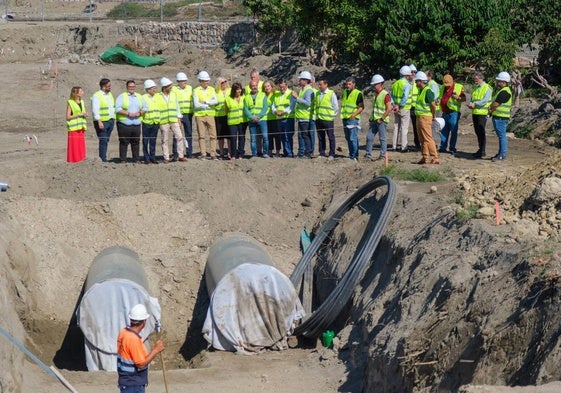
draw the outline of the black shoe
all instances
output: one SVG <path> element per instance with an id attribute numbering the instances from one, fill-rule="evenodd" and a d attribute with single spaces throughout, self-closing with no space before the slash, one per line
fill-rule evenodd
<path id="1" fill-rule="evenodd" d="M 481 158 L 485 157 L 485 153 L 480 151 L 478 151 L 472 154 L 473 159 L 474 158 Z"/>
<path id="2" fill-rule="evenodd" d="M 496 162 L 500 161 L 504 161 L 506 157 L 504 156 L 497 155 L 491 159 L 491 161 Z"/>

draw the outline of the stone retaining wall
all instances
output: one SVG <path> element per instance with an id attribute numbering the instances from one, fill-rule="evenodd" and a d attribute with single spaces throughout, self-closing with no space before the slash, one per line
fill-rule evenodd
<path id="1" fill-rule="evenodd" d="M 190 21 L 188 22 L 172 23 L 166 22 L 162 23 L 150 22 L 143 23 L 136 25 L 121 25 L 125 33 L 132 36 L 139 33 L 146 37 L 161 41 L 181 42 L 187 45 L 193 45 L 201 47 L 220 47 L 224 45 L 241 44 L 248 43 L 255 39 L 255 30 L 252 22 L 200 22 Z"/>

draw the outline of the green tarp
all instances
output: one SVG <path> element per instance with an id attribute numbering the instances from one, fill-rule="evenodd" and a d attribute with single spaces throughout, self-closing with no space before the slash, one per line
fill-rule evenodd
<path id="1" fill-rule="evenodd" d="M 162 57 L 152 56 L 144 56 L 136 54 L 135 52 L 124 47 L 118 44 L 117 46 L 109 49 L 103 53 L 100 57 L 102 61 L 109 63 L 117 63 L 126 62 L 126 63 L 138 66 L 147 67 L 151 66 L 158 65 L 165 63 L 166 59 Z"/>

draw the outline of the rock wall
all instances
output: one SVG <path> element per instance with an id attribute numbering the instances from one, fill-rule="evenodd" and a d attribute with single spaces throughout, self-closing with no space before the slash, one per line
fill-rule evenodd
<path id="1" fill-rule="evenodd" d="M 250 42 L 255 39 L 255 32 L 253 23 L 249 22 L 242 22 L 238 23 L 228 22 L 202 22 L 188 21 L 190 22 L 172 23 L 163 23 L 149 22 L 136 25 L 118 26 L 118 28 L 125 27 L 122 30 L 132 36 L 139 33 L 146 37 L 150 37 L 159 40 L 181 42 L 187 45 L 193 45 L 201 47 L 219 47 L 236 43 L 241 44 Z"/>
<path id="2" fill-rule="evenodd" d="M 253 24 L 249 22 L 192 22 L 164 23 L 148 22 L 137 24 L 113 23 L 54 23 L 46 22 L 39 24 L 10 24 L 8 29 L 0 30 L 0 63 L 7 63 L 17 61 L 36 61 L 49 58 L 53 59 L 66 57 L 70 54 L 88 55 L 94 59 L 106 50 L 124 40 L 137 42 L 139 46 L 147 49 L 147 54 L 160 54 L 172 44 L 179 44 L 183 47 L 216 48 L 222 47 L 227 49 L 235 45 L 246 45 L 254 40 L 256 36 Z"/>

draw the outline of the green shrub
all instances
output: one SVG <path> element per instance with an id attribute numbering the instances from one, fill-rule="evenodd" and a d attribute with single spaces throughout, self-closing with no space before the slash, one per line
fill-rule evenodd
<path id="1" fill-rule="evenodd" d="M 466 203 L 466 197 L 465 193 L 461 192 L 458 192 L 454 194 L 450 200 L 450 203 L 454 203 L 459 205 L 462 206 Z"/>
<path id="2" fill-rule="evenodd" d="M 470 204 L 465 207 L 461 207 L 456 210 L 456 219 L 463 221 L 476 218 L 477 216 L 477 212 L 479 208 L 479 206 L 474 204 Z"/>
<path id="3" fill-rule="evenodd" d="M 515 129 L 514 133 L 517 138 L 530 139 L 528 138 L 532 135 L 533 129 L 527 125 Z"/>
<path id="4" fill-rule="evenodd" d="M 144 6 L 137 3 L 123 3 L 116 6 L 108 12 L 107 17 L 115 19 L 136 18 L 148 17 L 151 10 L 148 9 Z"/>
<path id="5" fill-rule="evenodd" d="M 125 2 L 115 6 L 112 10 L 108 12 L 107 17 L 115 19 L 136 18 L 160 18 L 160 6 L 158 2 L 155 6 L 153 2 L 151 5 L 145 4 L 139 5 L 141 4 L 130 2 Z M 178 9 L 185 6 L 200 2 L 197 0 L 183 0 L 181 1 L 165 3 L 163 5 L 162 11 L 163 16 L 168 18 L 176 16 L 179 14 Z"/>
<path id="6" fill-rule="evenodd" d="M 446 177 L 437 171 L 431 171 L 424 169 L 417 168 L 415 169 L 407 169 L 398 167 L 394 165 L 389 165 L 391 166 L 386 167 L 381 170 L 381 175 L 383 175 L 395 178 L 401 180 L 413 181 L 425 183 L 430 182 L 441 182 L 446 180 Z"/>

